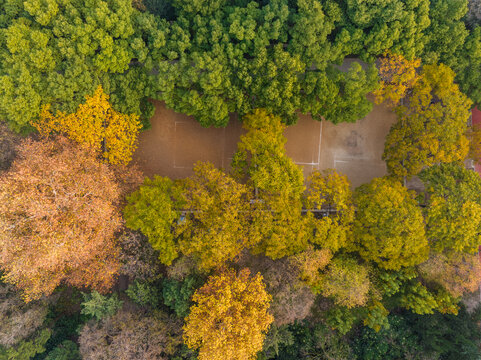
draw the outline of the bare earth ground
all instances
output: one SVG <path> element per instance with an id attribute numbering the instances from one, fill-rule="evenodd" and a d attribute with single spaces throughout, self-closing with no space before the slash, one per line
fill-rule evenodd
<path id="1" fill-rule="evenodd" d="M 306 176 L 314 170 L 333 168 L 348 176 L 354 187 L 386 174 L 385 164 L 381 159 L 385 137 L 397 117 L 383 105 L 374 107 L 373 111 L 364 118 L 353 124 L 344 123 L 337 125 L 325 121 L 321 122 L 312 119 L 307 115 L 301 115 L 297 124 L 287 128 L 285 134 L 287 138 L 286 150 L 288 155 L 303 168 Z M 190 175 L 195 161 L 210 161 L 217 167 L 228 169 L 238 141 L 243 131 L 240 123 L 234 115 L 226 128 L 203 128 L 193 118 L 166 108 L 163 103 L 155 102 L 156 112 L 151 120 L 152 128 L 142 133 L 139 140 L 139 147 L 134 156 L 135 161 L 148 177 L 156 174 L 173 178 L 182 178 Z"/>

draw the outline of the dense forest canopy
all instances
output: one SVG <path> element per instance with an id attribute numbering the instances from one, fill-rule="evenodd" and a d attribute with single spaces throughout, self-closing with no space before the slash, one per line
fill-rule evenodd
<path id="1" fill-rule="evenodd" d="M 152 0 L 135 10 L 129 0 L 89 1 L 30 1 L 1 0 L 0 35 L 0 113 L 15 130 L 27 130 L 31 120 L 37 118 L 43 105 L 51 104 L 53 111 L 73 112 L 86 96 L 102 85 L 117 111 L 140 115 L 146 127 L 153 110 L 148 98 L 164 100 L 167 106 L 179 112 L 192 115 L 204 126 L 226 126 L 230 113 L 246 114 L 255 108 L 264 108 L 289 123 L 295 122 L 297 111 L 337 123 L 345 121 L 353 122 L 367 114 L 372 106 L 365 96 L 376 88 L 377 79 L 374 60 L 388 51 L 410 58 L 420 57 L 425 63 L 444 63 L 455 71 L 461 88 L 476 103 L 481 101 L 481 82 L 478 78 L 481 54 L 481 34 L 475 16 L 466 17 L 467 0 L 421 0 L 361 1 L 348 0 L 196 1 L 174 1 L 169 5 L 159 5 Z M 352 57 L 368 62 L 363 67 Z"/>
<path id="2" fill-rule="evenodd" d="M 474 359 L 481 356 L 481 306 L 471 306 L 466 299 L 481 283 L 481 265 L 477 253 L 481 243 L 481 177 L 464 166 L 466 157 L 479 161 L 481 130 L 467 126 L 472 106 L 481 103 L 481 1 L 475 0 L 0 0 L 0 287 L 0 360 L 153 359 L 247 360 L 288 359 Z M 346 176 L 332 169 L 307 174 L 286 154 L 284 129 L 296 122 L 299 112 L 331 123 L 354 122 L 368 115 L 373 105 L 370 99 L 391 109 L 397 117 L 386 138 L 384 152 L 387 174 L 354 189 Z M 149 101 L 158 99 L 177 112 L 193 116 L 202 126 L 226 126 L 232 113 L 238 114 L 244 130 L 229 168 L 219 169 L 207 162 L 196 162 L 192 175 L 178 180 L 160 176 L 145 179 L 131 161 L 140 131 L 147 128 L 155 106 Z M 414 191 L 406 185 L 412 177 L 419 183 Z"/>

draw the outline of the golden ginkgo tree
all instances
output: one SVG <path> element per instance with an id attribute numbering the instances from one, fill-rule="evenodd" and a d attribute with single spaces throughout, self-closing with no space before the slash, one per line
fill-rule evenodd
<path id="1" fill-rule="evenodd" d="M 399 54 L 388 53 L 383 57 L 379 59 L 379 73 L 380 77 L 379 86 L 373 93 L 375 97 L 376 104 L 385 103 L 390 107 L 394 107 L 400 104 L 401 100 L 406 96 L 409 89 L 413 88 L 420 78 L 421 76 L 417 70 L 421 64 L 421 59 L 408 60 Z"/>
<path id="2" fill-rule="evenodd" d="M 413 196 L 400 182 L 385 178 L 376 178 L 356 189 L 355 198 L 357 205 L 357 210 L 353 228 L 354 235 L 352 249 L 358 252 L 363 259 L 376 263 L 380 268 L 388 270 L 398 270 L 402 268 L 416 265 L 426 260 L 428 256 L 429 248 L 425 233 L 424 222 L 421 210 L 418 206 Z"/>
<path id="3" fill-rule="evenodd" d="M 87 95 L 85 103 L 79 105 L 75 113 L 67 114 L 62 112 L 58 112 L 54 115 L 50 110 L 49 104 L 43 107 L 38 120 L 33 124 L 42 135 L 57 133 L 64 134 L 69 138 L 81 144 L 85 144 L 101 152 L 104 158 L 113 164 L 125 164 L 129 163 L 136 148 L 137 144 L 137 138 L 141 125 L 138 115 L 134 114 L 129 115 L 118 112 L 113 108 L 109 102 L 109 96 L 104 92 L 100 84 L 92 96 Z"/>
<path id="4" fill-rule="evenodd" d="M 399 177 L 416 175 L 426 166 L 430 166 L 443 162 L 463 161 L 469 152 L 469 142 L 465 135 L 467 130 L 467 124 L 470 114 L 471 100 L 459 90 L 458 85 L 454 83 L 455 74 L 447 65 L 425 65 L 421 73 L 422 77 L 412 89 L 412 93 L 407 99 L 406 104 L 395 108 L 399 119 L 392 127 L 386 139 L 383 157 L 391 174 Z"/>
<path id="5" fill-rule="evenodd" d="M 260 274 L 251 277 L 249 269 L 243 269 L 238 274 L 233 270 L 224 270 L 218 274 L 210 277 L 205 285 L 195 292 L 192 299 L 195 304 L 190 308 L 190 313 L 185 320 L 184 333 L 184 341 L 188 346 L 199 350 L 199 360 L 247 360 L 254 359 L 257 352 L 262 349 L 264 337 L 273 319 L 268 310 L 271 297 L 266 291 Z"/>

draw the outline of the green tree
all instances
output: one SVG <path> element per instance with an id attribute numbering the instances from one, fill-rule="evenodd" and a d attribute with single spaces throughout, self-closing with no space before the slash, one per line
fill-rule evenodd
<path id="1" fill-rule="evenodd" d="M 423 170 L 419 175 L 425 185 L 426 203 L 426 222 L 427 236 L 433 249 L 440 253 L 445 249 L 450 249 L 460 252 L 475 253 L 481 244 L 481 179 L 477 173 L 466 169 L 461 165 L 455 164 L 441 164 Z"/>
<path id="2" fill-rule="evenodd" d="M 358 313 L 346 307 L 338 306 L 333 307 L 329 308 L 325 315 L 326 315 L 326 323 L 333 329 L 344 335 L 351 329 L 355 322 L 359 320 L 358 317 Z"/>
<path id="3" fill-rule="evenodd" d="M 442 162 L 462 161 L 467 155 L 469 148 L 469 143 L 465 135 L 472 102 L 459 90 L 458 85 L 454 83 L 455 73 L 447 66 L 441 65 L 427 65 L 423 67 L 421 78 L 414 87 L 406 105 L 399 106 L 395 109 L 399 119 L 392 127 L 386 139 L 383 157 L 391 174 L 399 177 L 415 175 L 421 171 L 424 166 L 429 166 Z"/>
<path id="4" fill-rule="evenodd" d="M 206 16 L 211 15 L 225 5 L 227 1 L 225 0 L 172 0 L 172 4 L 183 13 L 193 16 L 197 14 L 201 14 L 202 16 Z"/>
<path id="5" fill-rule="evenodd" d="M 105 296 L 100 294 L 96 291 L 91 292 L 93 293 L 87 294 L 83 293 L 84 300 L 81 305 L 82 307 L 81 313 L 92 317 L 96 319 L 97 321 L 102 319 L 102 318 L 111 316 L 115 314 L 119 308 L 121 308 L 123 301 L 119 300 L 117 294 L 114 294 L 110 296 Z"/>
<path id="6" fill-rule="evenodd" d="M 173 310 L 177 316 L 183 318 L 188 315 L 190 306 L 192 305 L 191 298 L 199 284 L 199 279 L 193 276 L 189 276 L 181 281 L 174 279 L 165 279 L 163 282 L 163 286 L 162 291 L 164 304 Z"/>
<path id="7" fill-rule="evenodd" d="M 285 328 L 279 328 L 277 337 L 279 338 L 278 343 L 278 349 L 274 355 L 273 353 L 275 349 L 270 349 L 266 347 L 270 334 L 267 335 L 263 353 L 267 357 L 260 357 L 259 360 L 270 359 L 286 360 L 297 359 L 305 359 L 314 360 L 327 359 L 346 360 L 353 359 L 349 344 L 338 332 L 333 330 L 323 323 L 317 323 L 304 321 L 292 324 Z M 275 331 L 275 327 L 271 327 L 272 335 L 276 335 Z"/>
<path id="8" fill-rule="evenodd" d="M 442 63 L 452 68 L 457 74 L 456 79 L 461 89 L 477 104 L 481 104 L 481 79 L 479 70 L 481 65 L 481 28 L 479 28 L 479 0 L 437 0 L 431 1 L 430 10 L 431 25 L 426 30 L 427 44 L 422 58 L 424 63 L 429 64 Z M 466 14 L 467 9 L 469 4 L 470 11 Z"/>
<path id="9" fill-rule="evenodd" d="M 180 216 L 175 198 L 175 188 L 172 181 L 165 177 L 155 176 L 154 179 L 146 178 L 143 185 L 136 191 L 127 197 L 127 203 L 123 214 L 128 228 L 141 231 L 148 239 L 153 248 L 159 251 L 159 259 L 163 263 L 169 266 L 178 255 L 178 249 L 172 231 L 175 222 Z"/>
<path id="10" fill-rule="evenodd" d="M 376 333 L 370 329 L 364 328 L 349 334 L 354 354 L 360 359 L 386 360 L 403 359 L 457 359 L 466 360 L 477 359 L 480 355 L 479 343 L 480 330 L 478 322 L 480 313 L 479 309 L 468 313 L 463 306 L 457 316 L 437 313 L 430 315 L 420 315 L 407 312 L 402 312 L 388 317 L 390 325 L 390 329 L 384 329 Z"/>
<path id="11" fill-rule="evenodd" d="M 398 299 L 397 299 L 400 306 L 417 314 L 433 314 L 435 310 L 436 310 L 442 313 L 450 313 L 456 315 L 458 312 L 458 306 L 457 304 L 459 299 L 452 296 L 443 289 L 433 290 L 429 289 L 417 280 L 413 280 L 406 283 L 401 290 Z"/>
<path id="12" fill-rule="evenodd" d="M 0 346 L 0 360 L 28 360 L 32 359 L 36 355 L 45 352 L 45 345 L 51 335 L 51 331 L 48 329 L 44 329 L 35 334 L 31 339 L 23 340 L 15 346 L 7 348 Z"/>
<path id="13" fill-rule="evenodd" d="M 377 332 L 382 329 L 386 329 L 390 327 L 387 317 L 389 312 L 380 301 L 374 300 L 365 310 L 365 314 L 363 324 L 376 331 Z"/>
<path id="14" fill-rule="evenodd" d="M 479 275 L 467 275 L 466 272 L 473 269 L 479 272 L 480 266 L 474 267 L 470 269 L 468 266 L 455 267 L 461 263 L 453 264 L 455 260 L 450 264 L 448 260 L 444 263 L 438 259 L 433 262 L 431 258 L 416 267 L 407 267 L 396 271 L 381 269 L 377 269 L 373 272 L 375 276 L 372 282 L 377 289 L 372 292 L 382 302 L 391 309 L 400 307 L 411 311 L 418 314 L 432 314 L 436 311 L 456 314 L 458 309 L 459 296 L 466 288 L 470 286 L 469 279 Z M 440 267 L 433 270 L 434 266 Z M 447 273 L 441 274 L 444 270 Z M 454 278 L 446 279 L 451 276 Z M 459 281 L 463 283 L 456 283 Z"/>
<path id="15" fill-rule="evenodd" d="M 458 71 L 459 69 L 457 65 L 460 60 L 458 56 L 464 45 L 466 38 L 469 34 L 462 19 L 468 11 L 468 0 L 436 0 L 430 2 L 430 8 L 429 13 L 430 23 L 429 27 L 425 30 L 427 42 L 422 57 L 425 63 L 430 64 L 442 63 Z"/>
<path id="16" fill-rule="evenodd" d="M 324 7 L 333 7 L 332 3 L 337 4 L 342 11 L 341 16 L 337 19 L 335 44 L 342 49 L 346 55 L 358 54 L 363 60 L 372 59 L 388 50 L 397 54 L 401 54 L 410 59 L 420 55 L 426 42 L 424 31 L 430 25 L 429 14 L 429 0 L 419 0 L 415 1 L 403 0 L 390 0 L 386 1 L 374 0 L 322 0 Z"/>
<path id="17" fill-rule="evenodd" d="M 399 293 L 403 287 L 404 284 L 410 280 L 416 278 L 418 274 L 416 272 L 414 267 L 407 267 L 396 271 L 380 269 L 377 269 L 376 278 L 374 282 L 382 295 L 387 298 Z"/>
<path id="18" fill-rule="evenodd" d="M 479 70 L 481 67 L 481 26 L 477 26 L 470 30 L 469 34 L 466 38 L 463 48 L 458 50 L 456 54 L 457 64 L 453 66 L 453 70 L 455 70 L 457 74 L 456 80 L 459 84 L 462 91 L 468 95 L 471 100 L 476 104 L 481 104 L 481 78 Z"/>
<path id="19" fill-rule="evenodd" d="M 153 180 L 146 179 L 143 186 L 127 198 L 128 203 L 124 210 L 127 227 L 140 231 L 147 236 L 154 249 L 159 250 L 159 260 L 168 266 L 180 254 L 193 257 L 200 269 L 207 271 L 232 259 L 252 243 L 248 234 L 247 217 L 249 209 L 246 186 L 237 182 L 231 177 L 208 163 L 196 163 L 193 175 L 174 184 L 170 179 L 156 176 Z"/>
<path id="20" fill-rule="evenodd" d="M 115 109 L 123 113 L 133 113 L 144 116 L 144 121 L 153 114 L 153 106 L 147 102 L 147 96 L 153 92 L 153 83 L 149 80 L 148 53 L 143 34 L 155 35 L 152 18 L 133 9 L 130 0 L 77 0 L 69 1 L 51 0 L 47 1 L 31 0 L 20 2 L 13 0 L 0 0 L 0 26 L 2 33 L 0 40 L 0 114 L 17 131 L 27 129 L 29 121 L 37 118 L 42 105 L 51 103 L 54 111 L 74 112 L 78 104 L 82 103 L 86 94 L 92 94 L 100 83 L 110 97 Z M 160 36 L 149 36 L 158 42 Z M 146 62 L 146 68 L 139 65 Z"/>
<path id="21" fill-rule="evenodd" d="M 384 328 L 377 332 L 367 327 L 363 327 L 360 331 L 359 335 L 355 337 L 352 346 L 353 352 L 357 359 L 384 360 L 411 359 L 419 359 L 418 354 L 422 352 L 422 347 L 418 337 L 411 328 L 409 323 L 406 318 L 398 315 L 390 315 L 388 318 L 389 328 Z"/>
<path id="22" fill-rule="evenodd" d="M 355 193 L 355 202 L 357 206 L 357 212 L 353 227 L 354 231 L 354 244 L 352 249 L 357 251 L 366 260 L 374 261 L 380 268 L 396 270 L 418 264 L 427 259 L 429 249 L 424 230 L 424 221 L 421 210 L 410 192 L 398 182 L 387 178 L 377 178 L 358 188 Z"/>
<path id="23" fill-rule="evenodd" d="M 49 352 L 45 360 L 81 360 L 80 353 L 77 344 L 70 340 L 65 340 L 58 346 L 53 350 Z"/>
<path id="24" fill-rule="evenodd" d="M 132 301 L 141 306 L 155 308 L 157 308 L 160 302 L 161 294 L 160 289 L 154 283 L 145 281 L 146 282 L 141 282 L 137 280 L 130 284 L 126 291 L 126 293 Z"/>
<path id="25" fill-rule="evenodd" d="M 274 259 L 280 258 L 300 251 L 306 247 L 308 236 L 307 217 L 301 217 L 302 205 L 302 197 L 304 190 L 304 180 L 302 171 L 285 153 L 284 145 L 286 141 L 283 132 L 285 127 L 278 116 L 270 115 L 265 109 L 257 109 L 244 117 L 243 126 L 247 133 L 242 135 L 233 162 L 234 171 L 245 178 L 253 193 L 254 199 L 252 203 L 250 240 L 258 245 L 254 249 L 254 253 L 263 253 Z"/>
<path id="26" fill-rule="evenodd" d="M 337 5 L 323 7 L 319 0 L 280 0 L 267 3 L 242 1 L 231 2 L 219 1 L 174 1 L 179 17 L 171 23 L 163 22 L 160 30 L 167 39 L 165 43 L 158 41 L 155 54 L 160 93 L 157 97 L 175 111 L 192 115 L 204 126 L 226 126 L 230 113 L 237 112 L 242 116 L 256 108 L 264 108 L 291 123 L 297 119 L 296 110 L 310 114 L 317 119 L 324 118 L 334 122 L 348 121 L 352 122 L 366 115 L 373 106 L 365 97 L 376 85 L 377 74 L 374 65 L 364 70 L 355 62 L 346 73 L 333 64 L 342 62 L 343 57 L 338 48 L 331 46 L 329 38 L 334 29 L 334 23 L 340 19 L 340 12 Z"/>
<path id="27" fill-rule="evenodd" d="M 479 346 L 479 339 L 481 335 L 481 331 L 479 326 L 480 314 L 481 314 L 479 305 L 473 312 L 468 312 L 464 306 L 462 306 L 458 315 L 436 313 L 432 315 L 420 315 L 409 313 L 404 314 L 408 321 L 410 327 L 420 340 L 419 342 L 422 346 L 422 352 L 431 358 L 469 360 L 479 358 L 481 354 Z"/>

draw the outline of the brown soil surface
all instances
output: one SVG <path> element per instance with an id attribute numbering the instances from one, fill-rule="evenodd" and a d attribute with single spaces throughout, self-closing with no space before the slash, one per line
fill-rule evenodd
<path id="1" fill-rule="evenodd" d="M 384 138 L 397 117 L 384 106 L 375 106 L 369 115 L 355 123 L 344 123 L 337 125 L 325 121 L 319 122 L 306 115 L 301 115 L 297 124 L 287 128 L 285 133 L 287 138 L 286 150 L 288 155 L 299 165 L 303 167 L 306 176 L 314 170 L 333 168 L 347 175 L 354 187 L 386 174 L 386 167 L 381 158 L 384 146 Z M 156 174 L 173 178 L 182 178 L 190 175 L 196 161 L 210 161 L 217 167 L 227 169 L 236 149 L 236 145 L 243 130 L 239 121 L 233 115 L 227 128 L 203 128 L 193 118 L 166 108 L 163 103 L 155 102 L 156 112 L 151 120 L 152 128 L 142 133 L 139 139 L 139 147 L 134 156 L 135 161 L 148 177 Z"/>

